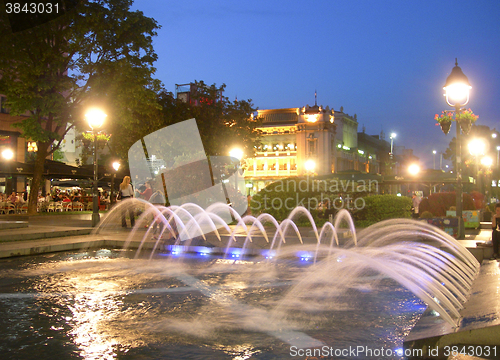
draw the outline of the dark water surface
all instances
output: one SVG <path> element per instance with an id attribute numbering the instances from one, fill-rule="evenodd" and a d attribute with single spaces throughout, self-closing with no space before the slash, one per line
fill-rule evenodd
<path id="1" fill-rule="evenodd" d="M 368 356 L 361 352 L 356 353 L 358 359 L 401 359 L 397 355 L 387 356 L 402 346 L 403 339 L 426 308 L 415 296 L 389 279 L 369 274 L 333 300 L 320 292 L 313 298 L 300 295 L 288 300 L 282 299 L 298 280 L 305 265 L 296 263 L 271 264 L 254 261 L 235 262 L 205 256 L 177 259 L 160 256 L 150 261 L 146 259 L 131 259 L 131 252 L 104 249 L 86 253 L 62 253 L 10 259 L 0 261 L 0 355 L 2 359 L 272 359 L 304 359 L 307 354 L 276 337 L 275 332 L 288 331 L 321 341 L 332 355 L 323 358 L 352 358 L 352 352 L 347 356 L 334 356 L 346 349 L 384 349 L 384 356 Z"/>

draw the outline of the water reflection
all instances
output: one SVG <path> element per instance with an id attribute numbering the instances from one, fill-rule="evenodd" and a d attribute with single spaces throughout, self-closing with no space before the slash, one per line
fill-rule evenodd
<path id="1" fill-rule="evenodd" d="M 36 359 L 71 358 L 93 359 L 140 358 L 214 358 L 243 360 L 253 358 L 289 358 L 289 346 L 274 335 L 270 336 L 271 327 L 263 326 L 270 321 L 269 314 L 302 271 L 302 266 L 268 266 L 267 262 L 233 261 L 229 265 L 217 260 L 200 264 L 175 261 L 114 258 L 100 251 L 98 258 L 95 253 L 74 255 L 33 262 L 5 275 L 0 265 L 0 334 L 5 341 L 0 344 L 0 354 L 15 348 L 15 359 L 33 359 L 33 353 L 41 353 Z M 291 330 L 299 329 L 328 344 L 338 344 L 340 339 L 351 342 L 361 338 L 365 341 L 379 341 L 379 335 L 391 344 L 401 343 L 401 333 L 411 329 L 413 309 L 396 311 L 402 299 L 409 295 L 405 292 L 396 296 L 385 288 L 376 289 L 370 277 L 367 282 L 353 288 L 354 297 L 339 298 L 334 308 L 323 303 L 320 311 L 316 308 L 306 309 L 303 302 L 287 313 Z M 373 316 L 357 310 L 361 308 L 375 309 Z M 352 331 L 352 338 L 344 334 L 346 323 Z M 377 334 L 366 323 L 376 324 Z M 384 308 L 385 304 L 390 300 L 391 307 Z M 15 285 L 1 286 L 8 281 Z M 385 330 L 389 322 L 390 332 Z"/>
<path id="2" fill-rule="evenodd" d="M 100 291 L 99 288 L 106 287 L 115 287 L 119 284 L 109 281 L 97 283 L 95 292 L 91 293 L 86 292 L 82 293 L 76 293 L 73 306 L 69 306 L 73 315 L 71 322 L 74 326 L 70 333 L 76 346 L 81 349 L 81 356 L 86 359 L 112 359 L 116 357 L 116 346 L 118 342 L 112 335 L 107 332 L 107 323 L 116 317 L 123 302 L 115 296 L 108 293 Z M 85 291 L 88 291 L 88 285 L 84 284 Z"/>
<path id="3" fill-rule="evenodd" d="M 134 332 L 123 328 L 123 317 L 125 313 L 143 312 L 141 305 L 133 310 L 127 308 L 124 299 L 128 287 L 136 285 L 125 273 L 129 266 L 122 266 L 125 259 L 113 259 L 103 256 L 102 251 L 97 259 L 88 254 L 81 254 L 75 255 L 65 261 L 30 268 L 25 272 L 38 275 L 33 281 L 33 288 L 37 289 L 37 294 L 33 294 L 36 300 L 35 305 L 39 309 L 39 316 L 57 321 L 58 325 L 52 325 L 50 329 L 55 332 L 64 332 L 71 340 L 75 347 L 74 352 L 84 359 L 114 359 L 120 354 L 126 353 L 131 347 L 144 345 L 137 341 Z"/>

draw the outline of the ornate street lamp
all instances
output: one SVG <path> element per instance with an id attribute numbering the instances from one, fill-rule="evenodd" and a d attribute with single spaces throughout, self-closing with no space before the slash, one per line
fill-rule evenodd
<path id="1" fill-rule="evenodd" d="M 459 66 L 456 58 L 455 66 L 446 80 L 445 86 L 442 88 L 445 90 L 445 94 L 444 94 L 447 104 L 453 107 L 455 112 L 456 128 L 456 172 L 457 180 L 456 203 L 456 214 L 458 218 L 459 224 L 457 235 L 457 239 L 465 239 L 465 232 L 463 216 L 462 212 L 463 208 L 461 158 L 461 136 L 459 120 L 459 116 L 461 111 L 461 107 L 469 103 L 469 92 L 472 87 L 461 69 Z"/>
<path id="2" fill-rule="evenodd" d="M 92 223 L 92 227 L 96 227 L 100 220 L 99 214 L 98 195 L 98 175 L 97 152 L 97 135 L 98 129 L 102 126 L 107 115 L 99 109 L 90 109 L 85 115 L 91 129 L 92 129 L 94 137 L 94 173 L 93 196 L 93 204 Z"/>

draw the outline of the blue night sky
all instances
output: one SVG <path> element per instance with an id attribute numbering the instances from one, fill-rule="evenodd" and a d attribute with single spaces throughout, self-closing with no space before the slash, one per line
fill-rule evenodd
<path id="1" fill-rule="evenodd" d="M 163 82 L 167 90 L 174 92 L 176 85 L 202 79 L 207 84 L 227 85 L 225 95 L 231 99 L 250 99 L 259 110 L 314 105 L 314 93 L 317 89 L 318 104 L 339 110 L 341 106 L 348 115 L 357 114 L 360 132 L 364 124 L 367 133 L 374 134 L 397 132 L 395 146 L 403 145 L 412 149 L 425 165 L 432 167 L 432 150 L 444 151 L 455 132 L 454 124 L 446 137 L 435 124 L 434 115 L 448 108 L 444 100 L 442 88 L 456 59 L 472 85 L 470 107 L 479 117 L 478 124 L 500 129 L 500 1 L 490 0 L 467 1 L 463 0 L 445 1 L 332 0 L 312 1 L 293 0 L 241 1 L 228 0 L 198 1 L 136 0 L 133 6 L 156 20 L 162 26 L 153 42 L 158 56 L 156 77 Z"/>

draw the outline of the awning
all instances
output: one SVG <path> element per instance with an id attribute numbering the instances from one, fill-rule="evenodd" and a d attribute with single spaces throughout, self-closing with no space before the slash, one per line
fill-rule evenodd
<path id="1" fill-rule="evenodd" d="M 53 179 L 69 178 L 72 179 L 93 179 L 93 172 L 85 168 L 81 167 L 76 167 L 68 165 L 64 163 L 51 160 L 45 160 L 44 171 L 44 175 L 46 178 Z"/>
<path id="2" fill-rule="evenodd" d="M 4 177 L 11 176 L 21 175 L 22 176 L 33 176 L 33 164 L 22 163 L 15 161 L 6 161 L 2 160 L 0 163 L 0 176 Z"/>

